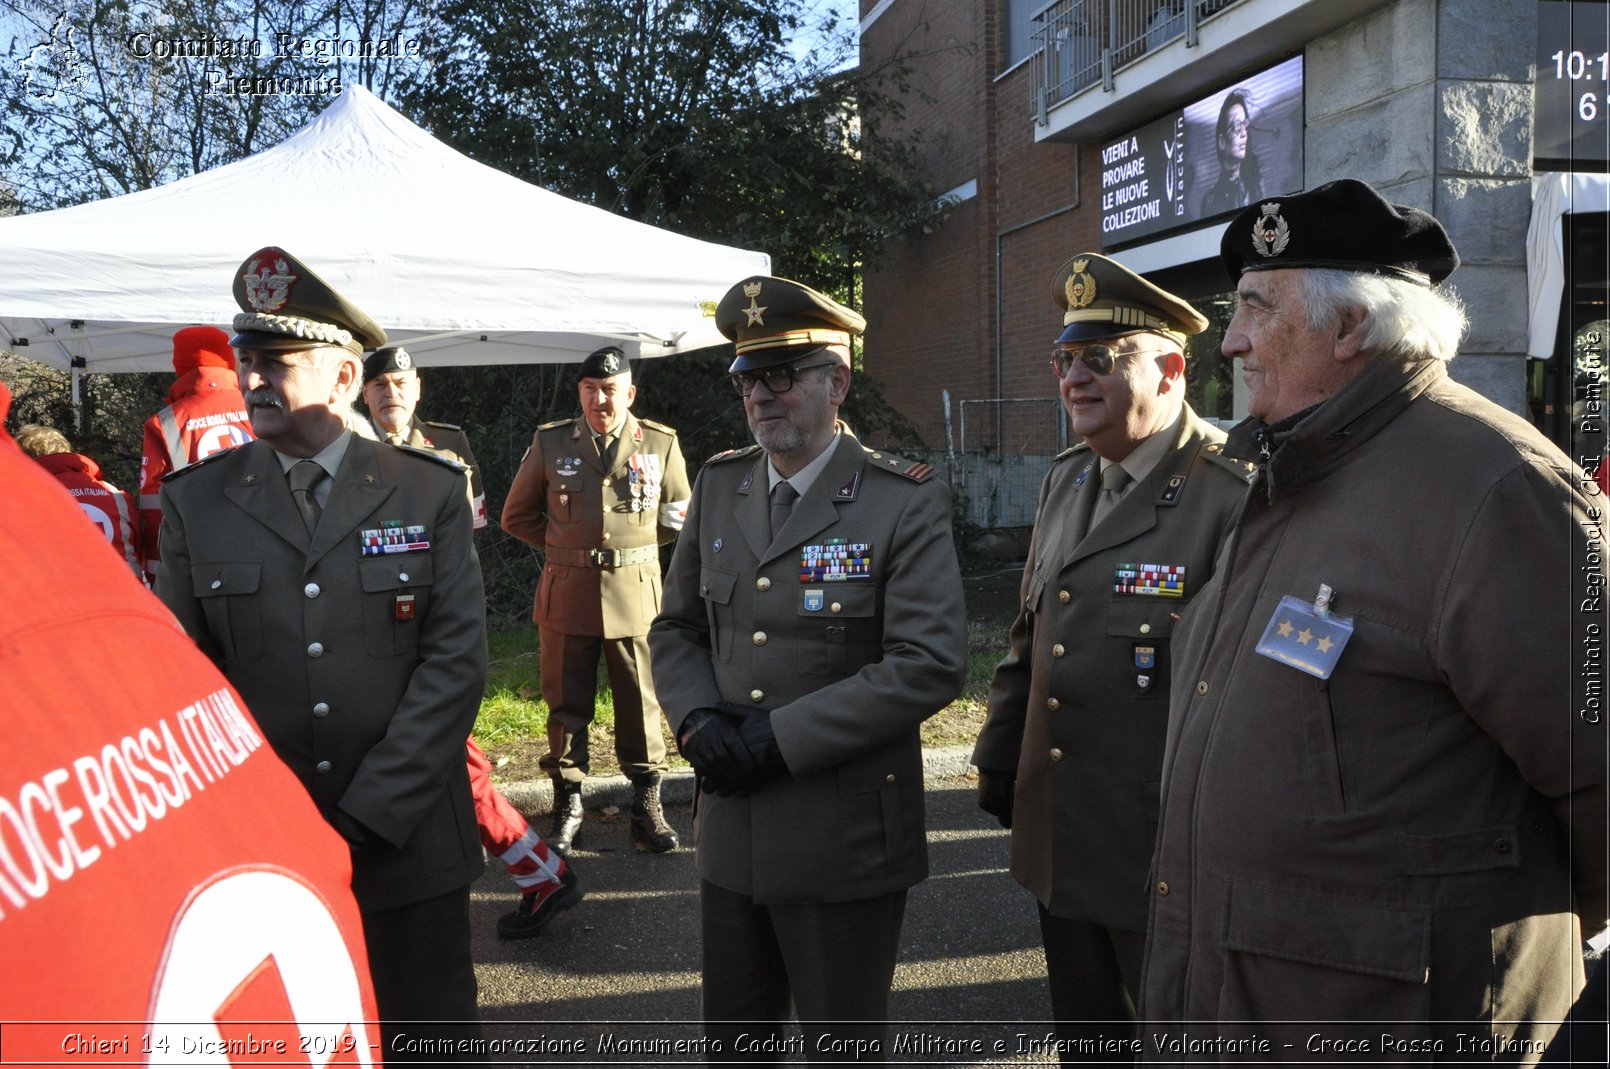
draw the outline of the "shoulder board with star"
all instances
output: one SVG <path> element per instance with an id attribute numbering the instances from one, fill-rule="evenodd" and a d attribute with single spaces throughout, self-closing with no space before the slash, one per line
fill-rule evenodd
<path id="1" fill-rule="evenodd" d="M 676 435 L 677 431 L 671 427 L 653 420 L 639 418 L 638 422 L 641 426 L 650 429 L 672 436 Z"/>
<path id="2" fill-rule="evenodd" d="M 571 417 L 552 421 L 538 426 L 538 431 L 548 431 L 569 426 L 575 423 L 575 417 Z"/>
<path id="3" fill-rule="evenodd" d="M 422 423 L 427 426 L 457 432 L 462 432 L 461 426 L 437 421 L 423 420 Z"/>
<path id="4" fill-rule="evenodd" d="M 881 451 L 863 447 L 867 452 L 868 468 L 902 476 L 918 483 L 925 482 L 935 474 L 934 466 L 925 462 L 911 460 Z"/>
<path id="5" fill-rule="evenodd" d="M 712 456 L 705 461 L 706 464 L 723 463 L 752 457 L 761 451 L 761 447 L 757 444 L 745 447 L 727 450 Z"/>
<path id="6" fill-rule="evenodd" d="M 1231 473 L 1243 482 L 1250 483 L 1256 478 L 1257 466 L 1254 462 L 1227 455 L 1221 443 L 1213 442 L 1204 446 L 1202 452 L 1203 457 L 1217 466 Z"/>
<path id="7" fill-rule="evenodd" d="M 207 465 L 222 459 L 232 453 L 234 449 L 225 449 L 208 455 L 182 467 L 160 476 L 159 481 L 165 483 L 195 471 Z"/>
<path id="8" fill-rule="evenodd" d="M 467 466 L 456 459 L 435 451 L 407 445 L 393 447 L 400 451 L 415 456 L 425 458 L 461 473 L 468 470 Z"/>

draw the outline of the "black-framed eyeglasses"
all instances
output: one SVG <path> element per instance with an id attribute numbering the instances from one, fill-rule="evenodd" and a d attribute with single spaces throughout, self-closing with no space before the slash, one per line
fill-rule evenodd
<path id="1" fill-rule="evenodd" d="M 1157 348 L 1119 352 L 1109 345 L 1102 343 L 1085 344 L 1064 344 L 1055 346 L 1050 363 L 1054 372 L 1059 379 L 1066 376 L 1075 361 L 1082 363 L 1091 373 L 1099 375 L 1110 374 L 1115 368 L 1120 357 L 1133 355 L 1138 356 L 1172 351 L 1167 349 Z"/>
<path id="2" fill-rule="evenodd" d="M 790 390 L 800 372 L 820 368 L 833 366 L 834 361 L 828 361 L 792 367 L 778 366 L 756 371 L 739 372 L 728 376 L 734 390 L 742 397 L 749 397 L 757 383 L 763 383 L 771 394 L 782 394 Z"/>

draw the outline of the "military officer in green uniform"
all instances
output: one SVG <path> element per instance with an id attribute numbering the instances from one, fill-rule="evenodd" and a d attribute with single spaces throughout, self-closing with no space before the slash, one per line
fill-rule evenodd
<path id="1" fill-rule="evenodd" d="M 743 1032 L 780 1052 L 792 1000 L 811 1061 L 857 1051 L 876 1061 L 886 1055 L 888 1000 L 908 889 L 927 875 L 920 724 L 958 695 L 966 664 L 965 610 L 951 531 L 949 494 L 930 467 L 866 448 L 836 418 L 851 385 L 850 338 L 865 326 L 860 315 L 796 281 L 760 276 L 742 280 L 717 304 L 716 326 L 737 344 L 731 372 L 758 445 L 719 455 L 703 467 L 670 568 L 664 610 L 649 633 L 656 686 L 680 747 L 702 781 L 695 815 L 696 861 L 701 881 L 702 1009 L 713 1058 L 753 1059 L 734 1043 Z"/>
<path id="2" fill-rule="evenodd" d="M 549 705 L 548 752 L 541 763 L 555 783 L 554 821 L 547 839 L 552 848 L 567 855 L 582 822 L 582 783 L 589 771 L 588 726 L 593 718 L 599 656 L 605 660 L 614 704 L 616 756 L 634 786 L 630 836 L 637 849 L 664 853 L 679 843 L 664 817 L 659 796 L 661 774 L 668 768 L 659 707 L 649 670 L 648 629 L 661 604 L 660 544 L 673 540 L 682 527 L 691 490 L 675 429 L 631 415 L 636 393 L 630 366 L 620 348 L 607 347 L 590 354 L 580 367 L 578 389 L 583 415 L 539 427 L 513 481 L 500 518 L 505 531 L 543 550 L 546 558 L 535 597 L 533 619 L 539 630 L 541 687 Z"/>
<path id="3" fill-rule="evenodd" d="M 420 419 L 415 412 L 421 396 L 421 385 L 416 365 L 410 353 L 402 346 L 385 346 L 365 357 L 362 396 L 377 439 L 388 443 L 433 451 L 456 460 L 469 469 L 470 496 L 474 527 L 478 530 L 487 525 L 487 515 L 480 471 L 471 451 L 466 433 L 457 425 Z"/>
<path id="4" fill-rule="evenodd" d="M 469 927 L 469 886 L 483 869 L 463 750 L 478 711 L 486 674 L 484 595 L 461 465 L 428 452 L 383 446 L 351 433 L 347 419 L 361 383 L 363 350 L 386 342 L 382 328 L 294 256 L 272 246 L 251 254 L 236 273 L 234 338 L 242 390 L 257 440 L 171 474 L 162 487 L 161 559 L 155 591 L 245 699 L 275 751 L 300 779 L 323 815 L 351 844 L 353 889 L 362 913 L 387 1062 L 444 1058 L 439 1043 L 478 1035 L 477 1006 Z M 433 1042 L 396 1044 L 403 1021 L 409 1039 Z"/>
<path id="5" fill-rule="evenodd" d="M 1008 653 L 993 677 L 987 720 L 975 747 L 981 805 L 1011 830 L 1011 872 L 1037 898 L 1053 1008 L 1065 1062 L 1125 1055 L 1108 1043 L 1132 1037 L 1147 914 L 1146 877 L 1154 836 L 1167 715 L 1171 632 L 1182 609 L 1211 574 L 1217 550 L 1247 489 L 1251 466 L 1225 459 L 1222 433 L 1199 419 L 1185 402 L 1185 341 L 1208 322 L 1195 308 L 1104 256 L 1087 252 L 1071 259 L 1054 278 L 1054 293 L 1065 314 L 1051 363 L 1065 408 L 1081 443 L 1056 458 L 1044 482 Z"/>

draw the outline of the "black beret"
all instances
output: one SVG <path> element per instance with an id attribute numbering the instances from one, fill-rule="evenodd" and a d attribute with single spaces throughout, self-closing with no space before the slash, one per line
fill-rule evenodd
<path id="1" fill-rule="evenodd" d="M 822 293 L 793 280 L 770 276 L 753 276 L 733 285 L 718 303 L 715 316 L 717 330 L 735 342 L 737 356 L 729 371 L 734 373 L 786 364 L 827 345 L 838 345 L 848 352 L 851 335 L 863 333 L 866 321 L 859 314 Z"/>
<path id="2" fill-rule="evenodd" d="M 623 351 L 619 347 L 607 346 L 592 353 L 584 359 L 580 366 L 578 377 L 604 379 L 629 372 L 630 366 Z"/>
<path id="3" fill-rule="evenodd" d="M 363 382 L 366 383 L 386 374 L 414 369 L 415 366 L 410 354 L 402 346 L 392 346 L 379 349 L 369 355 L 363 362 Z"/>
<path id="4" fill-rule="evenodd" d="M 1320 268 L 1385 275 L 1428 286 L 1442 282 L 1459 266 L 1459 257 L 1443 226 L 1431 215 L 1419 209 L 1388 202 L 1372 187 L 1355 179 L 1341 179 L 1303 193 L 1251 205 L 1232 218 L 1221 241 L 1221 259 L 1232 281 L 1244 272 L 1267 269 Z"/>
<path id="5" fill-rule="evenodd" d="M 1206 318 L 1187 302 L 1152 283 L 1121 264 L 1097 253 L 1080 253 L 1061 267 L 1053 278 L 1053 297 L 1064 310 L 1064 329 L 1057 342 L 1091 341 L 1142 331 L 1166 331 L 1183 335 L 1199 334 L 1209 324 Z"/>
<path id="6" fill-rule="evenodd" d="M 241 312 L 234 317 L 232 345 L 237 348 L 269 350 L 303 349 L 321 345 L 339 346 L 360 357 L 365 349 L 385 346 L 387 333 L 368 315 L 345 298 L 296 257 L 278 247 L 265 247 L 250 255 L 236 272 L 232 290 Z"/>

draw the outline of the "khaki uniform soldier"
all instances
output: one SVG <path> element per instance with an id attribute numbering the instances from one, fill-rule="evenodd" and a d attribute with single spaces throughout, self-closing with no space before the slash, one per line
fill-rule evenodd
<path id="1" fill-rule="evenodd" d="M 664 853 L 679 844 L 664 817 L 658 793 L 662 774 L 668 767 L 646 636 L 662 600 L 658 545 L 672 541 L 682 527 L 690 494 L 685 462 L 673 428 L 634 417 L 629 410 L 637 392 L 622 350 L 609 346 L 590 355 L 580 367 L 578 388 L 583 415 L 539 427 L 515 477 L 502 511 L 503 530 L 545 551 L 545 563 L 536 593 L 533 618 L 539 630 L 541 686 L 549 706 L 548 751 L 541 764 L 555 782 L 554 821 L 547 840 L 555 850 L 567 855 L 582 822 L 582 784 L 590 768 L 587 731 L 594 715 L 598 660 L 604 657 L 614 704 L 616 756 L 634 786 L 631 835 L 637 849 Z"/>
<path id="2" fill-rule="evenodd" d="M 415 412 L 422 392 L 415 361 L 407 350 L 399 346 L 389 346 L 375 351 L 365 358 L 362 396 L 376 439 L 390 444 L 428 450 L 458 461 L 468 469 L 470 500 L 475 529 L 480 530 L 488 522 L 480 471 L 471 451 L 466 433 L 458 425 L 420 419 Z"/>
<path id="3" fill-rule="evenodd" d="M 695 826 L 702 915 L 703 1013 L 714 1059 L 753 1058 L 733 1044 L 745 1032 L 781 1051 L 792 1000 L 814 1061 L 828 1039 L 866 1042 L 872 1059 L 886 1052 L 887 1004 L 908 888 L 927 876 L 919 725 L 958 694 L 966 662 L 965 612 L 951 532 L 949 494 L 927 466 L 864 448 L 835 418 L 850 386 L 849 339 L 865 325 L 858 314 L 793 281 L 755 276 L 734 286 L 716 308 L 717 327 L 737 344 L 733 372 L 757 446 L 717 456 L 703 467 L 670 569 L 664 610 L 650 632 L 655 681 L 679 745 L 701 779 Z"/>
<path id="4" fill-rule="evenodd" d="M 1215 574 L 1177 627 L 1167 755 L 1149 909 L 1142 1014 L 1166 1051 L 1218 1019 L 1210 1060 L 1257 1042 L 1335 1061 L 1536 1061 L 1583 984 L 1581 939 L 1607 925 L 1606 726 L 1595 695 L 1604 617 L 1599 595 L 1605 534 L 1602 504 L 1582 470 L 1527 423 L 1448 378 L 1465 324 L 1464 310 L 1439 287 L 1460 262 L 1447 233 L 1433 216 L 1349 178 L 1246 208 L 1227 225 L 1220 255 L 1239 297 L 1221 347 L 1244 364 L 1251 418 L 1231 431 L 1226 448 L 1257 463 L 1256 477 Z"/>
<path id="5" fill-rule="evenodd" d="M 1197 418 L 1184 399 L 1184 340 L 1207 325 L 1195 308 L 1102 255 L 1075 256 L 1057 274 L 1053 289 L 1065 315 L 1052 362 L 1065 408 L 1083 442 L 1056 458 L 1042 488 L 1009 654 L 994 673 L 987 720 L 972 756 L 980 776 L 980 804 L 1012 829 L 1011 872 L 1038 900 L 1054 1016 L 1065 1062 L 1114 1058 L 1114 1041 L 1132 1038 L 1144 940 L 1147 872 L 1155 830 L 1174 621 L 1212 573 L 1217 550 L 1246 492 L 1251 466 L 1223 456 L 1223 434 Z"/>
<path id="6" fill-rule="evenodd" d="M 242 388 L 256 440 L 169 475 L 160 495 L 163 519 L 157 593 L 245 699 L 277 754 L 300 779 L 326 819 L 347 839 L 389 1064 L 429 1045 L 393 1045 L 403 1021 L 410 1039 L 460 1040 L 479 1034 L 476 1018 L 476 984 L 470 952 L 468 889 L 483 867 L 465 768 L 464 744 L 479 709 L 486 673 L 484 595 L 461 466 L 430 453 L 390 448 L 351 434 L 346 419 L 360 383 L 362 350 L 386 341 L 380 327 L 287 251 L 269 247 L 250 255 L 235 276 L 235 346 Z"/>

